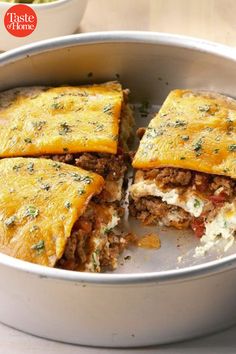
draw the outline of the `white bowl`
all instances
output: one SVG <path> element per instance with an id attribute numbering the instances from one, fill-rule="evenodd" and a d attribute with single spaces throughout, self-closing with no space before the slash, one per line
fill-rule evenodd
<path id="1" fill-rule="evenodd" d="M 33 8 L 37 16 L 37 27 L 31 34 L 25 37 L 16 37 L 10 34 L 6 29 L 4 25 L 4 17 L 7 10 L 17 4 L 5 2 L 0 2 L 0 50 L 8 50 L 22 45 L 49 38 L 71 34 L 75 32 L 78 27 L 84 13 L 87 4 L 87 0 L 59 0 L 49 3 L 27 5 Z"/>

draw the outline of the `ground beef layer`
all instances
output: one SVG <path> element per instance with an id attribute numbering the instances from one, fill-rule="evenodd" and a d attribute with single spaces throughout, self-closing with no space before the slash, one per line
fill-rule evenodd
<path id="1" fill-rule="evenodd" d="M 119 153 L 115 155 L 102 153 L 95 153 L 93 152 L 89 153 L 85 152 L 85 153 L 74 154 L 52 155 L 47 155 L 43 157 L 54 159 L 56 161 L 71 164 L 84 169 L 101 175 L 105 179 L 111 181 L 116 181 L 122 178 L 127 168 L 126 162 L 127 160 L 126 154 L 123 154 L 121 150 Z"/>
<path id="2" fill-rule="evenodd" d="M 131 200 L 130 205 L 130 211 L 131 215 L 135 217 L 139 220 L 146 225 L 161 224 L 161 225 L 170 226 L 174 227 L 178 229 L 188 228 L 190 224 L 191 220 L 191 215 L 179 207 L 170 205 L 162 201 L 161 198 L 149 196 L 140 198 L 136 201 Z"/>
<path id="3" fill-rule="evenodd" d="M 231 199 L 229 198 L 236 194 L 236 181 L 230 178 L 230 177 L 214 175 L 188 170 L 177 168 L 166 167 L 164 168 L 154 169 L 143 171 L 139 170 L 137 173 L 142 175 L 145 180 L 147 179 L 155 180 L 158 186 L 163 189 L 170 188 L 183 188 L 185 191 L 187 187 L 192 189 L 208 195 L 213 196 L 215 191 L 221 188 L 221 192 L 225 193 L 225 201 Z"/>
<path id="4" fill-rule="evenodd" d="M 91 201 L 86 211 L 78 220 L 73 227 L 70 238 L 67 241 L 66 247 L 63 256 L 57 263 L 56 267 L 69 270 L 79 271 L 100 272 L 108 270 L 112 270 L 116 268 L 119 255 L 121 254 L 125 247 L 127 247 L 129 242 L 124 236 L 114 233 L 113 229 L 104 229 L 104 225 L 109 224 L 111 217 L 111 211 L 107 205 L 100 205 Z M 116 209 L 120 217 L 123 210 Z"/>

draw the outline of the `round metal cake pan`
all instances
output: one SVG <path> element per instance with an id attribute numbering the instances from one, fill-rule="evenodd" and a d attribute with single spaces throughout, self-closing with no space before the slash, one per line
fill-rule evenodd
<path id="1" fill-rule="evenodd" d="M 180 269 L 174 267 L 164 270 L 158 266 L 158 252 L 156 252 L 155 268 L 151 262 L 145 264 L 145 256 L 139 258 L 139 267 L 127 270 L 125 266 L 113 274 L 95 274 L 75 272 L 48 268 L 22 261 L 0 254 L 0 321 L 15 328 L 46 338 L 65 342 L 96 346 L 123 347 L 144 346 L 179 341 L 217 331 L 236 323 L 236 254 L 223 256 L 219 259 L 204 258 L 201 264 L 190 264 Z M 205 41 L 166 34 L 137 32 L 107 32 L 78 35 L 48 40 L 16 49 L 0 55 L 0 90 L 26 85 L 56 85 L 66 83 L 83 83 L 100 82 L 119 78 L 123 85 L 131 90 L 131 97 L 134 102 L 140 102 L 146 99 L 155 104 L 160 104 L 172 88 L 192 88 L 212 90 L 231 96 L 236 96 L 236 55 L 233 49 Z M 173 245 L 165 249 L 167 261 L 176 252 Z"/>

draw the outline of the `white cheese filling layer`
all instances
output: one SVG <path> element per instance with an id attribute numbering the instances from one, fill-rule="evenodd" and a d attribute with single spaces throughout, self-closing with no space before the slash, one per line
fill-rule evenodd
<path id="1" fill-rule="evenodd" d="M 194 257 L 203 256 L 212 248 L 218 244 L 222 245 L 225 252 L 231 247 L 235 240 L 236 222 L 236 207 L 234 203 L 226 203 L 219 211 L 218 213 L 211 222 L 206 222 L 205 226 L 206 228 L 205 233 L 200 240 L 201 246 L 196 247 Z M 188 190 L 184 195 L 184 199 L 178 192 L 177 188 L 167 191 L 161 191 L 155 183 L 155 182 L 143 180 L 134 184 L 130 188 L 130 194 L 134 200 L 146 196 L 154 196 L 159 197 L 168 204 L 178 206 L 188 212 L 195 217 L 200 217 L 206 202 L 193 192 Z"/>
<path id="2" fill-rule="evenodd" d="M 173 205 L 180 207 L 195 217 L 199 217 L 203 210 L 205 204 L 203 199 L 202 199 L 193 192 L 189 191 L 185 193 L 184 198 L 179 194 L 178 189 L 175 188 L 168 191 L 163 191 L 159 189 L 155 182 L 144 180 L 134 184 L 130 188 L 130 194 L 134 200 L 146 196 L 154 196 L 159 197 L 168 204 Z"/>
<path id="3" fill-rule="evenodd" d="M 223 245 L 225 252 L 231 247 L 235 239 L 234 235 L 236 230 L 236 208 L 234 203 L 226 203 L 216 216 L 211 222 L 205 224 L 206 228 L 205 234 L 200 238 L 201 246 L 196 247 L 195 254 L 196 257 L 205 255 L 211 248 L 220 243 Z"/>

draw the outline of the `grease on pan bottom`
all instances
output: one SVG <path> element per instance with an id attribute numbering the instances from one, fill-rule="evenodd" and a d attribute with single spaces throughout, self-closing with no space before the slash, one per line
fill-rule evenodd
<path id="1" fill-rule="evenodd" d="M 227 252 L 223 252 L 223 245 L 218 245 L 203 257 L 194 257 L 195 249 L 200 243 L 200 239 L 195 236 L 191 230 L 178 230 L 171 228 L 156 226 L 141 226 L 140 222 L 133 218 L 129 218 L 129 222 L 123 227 L 129 232 L 131 232 L 139 238 L 151 233 L 157 234 L 160 237 L 161 245 L 160 249 L 149 249 L 133 246 L 126 250 L 120 257 L 118 267 L 113 273 L 121 274 L 124 273 L 138 273 L 174 270 L 201 264 L 208 262 L 236 253 L 236 241 L 233 245 Z"/>

